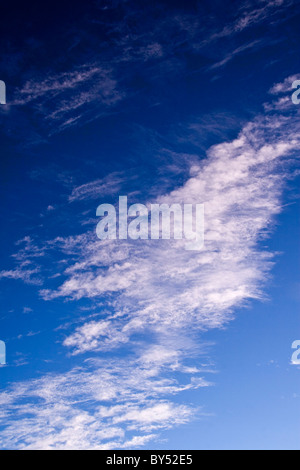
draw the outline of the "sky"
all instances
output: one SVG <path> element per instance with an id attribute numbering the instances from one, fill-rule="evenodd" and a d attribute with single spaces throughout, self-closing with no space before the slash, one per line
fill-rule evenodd
<path id="1" fill-rule="evenodd" d="M 299 339 L 299 236 L 299 196 L 300 106 L 292 102 L 293 82 L 300 79 L 299 46 L 300 3 L 293 0 L 202 1 L 164 0 L 149 2 L 122 0 L 79 2 L 25 2 L 16 9 L 11 1 L 1 7 L 0 78 L 6 85 L 6 105 L 0 105 L 1 162 L 0 181 L 1 203 L 0 340 L 6 343 L 6 363 L 0 366 L 0 449 L 180 449 L 184 450 L 249 449 L 300 450 L 299 365 L 292 362 L 292 343 Z M 205 245 L 201 251 L 186 251 L 184 240 L 100 240 L 96 235 L 98 205 L 118 205 L 119 196 L 127 196 L 129 204 L 205 204 Z"/>

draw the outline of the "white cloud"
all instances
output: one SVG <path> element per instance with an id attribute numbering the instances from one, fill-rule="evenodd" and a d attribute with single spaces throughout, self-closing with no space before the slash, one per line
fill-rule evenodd
<path id="1" fill-rule="evenodd" d="M 263 23 L 266 19 L 281 22 L 284 17 L 283 12 L 293 4 L 293 0 L 277 0 L 269 1 L 262 0 L 259 5 L 257 2 L 248 2 L 242 3 L 238 11 L 239 15 L 237 19 L 224 27 L 221 31 L 216 32 L 210 35 L 207 40 L 203 41 L 203 46 L 213 41 L 229 37 L 240 33 L 256 25 Z"/>
<path id="2" fill-rule="evenodd" d="M 274 84 L 272 88 L 270 89 L 270 93 L 276 95 L 285 93 L 289 93 L 291 94 L 293 90 L 292 85 L 294 81 L 299 80 L 299 75 L 293 75 L 288 77 L 282 82 L 281 82 Z"/>
<path id="3" fill-rule="evenodd" d="M 77 354 L 100 349 L 105 349 L 105 345 L 109 342 L 110 349 L 114 343 L 119 346 L 121 342 L 127 342 L 128 336 L 122 334 L 116 330 L 116 325 L 113 326 L 110 321 L 91 321 L 93 322 L 86 323 L 82 326 L 76 329 L 75 333 L 65 339 L 64 346 L 75 349 L 73 354 Z"/>
<path id="4" fill-rule="evenodd" d="M 20 267 L 22 268 L 17 268 L 13 270 L 1 271 L 0 274 L 0 279 L 4 279 L 21 280 L 27 284 L 36 285 L 42 285 L 42 280 L 38 277 L 34 275 L 40 274 L 40 270 L 38 268 L 34 269 L 27 269 L 24 267 Z"/>
<path id="5" fill-rule="evenodd" d="M 5 421 L 6 427 L 0 434 L 1 448 L 36 449 L 107 449 L 141 447 L 158 436 L 152 430 L 161 430 L 185 423 L 196 415 L 197 411 L 188 406 L 175 403 L 160 397 L 179 393 L 182 389 L 174 379 L 167 379 L 153 373 L 150 367 L 142 367 L 133 359 L 121 359 L 117 361 L 97 361 L 90 367 L 78 368 L 61 375 L 52 374 L 39 379 L 14 385 L 8 392 L 0 393 L 1 412 L 0 419 Z M 208 385 L 204 380 L 191 383 L 189 387 L 196 389 Z"/>
<path id="6" fill-rule="evenodd" d="M 189 202 L 205 204 L 205 249 L 200 252 L 186 253 L 183 242 L 153 241 L 142 242 L 122 241 L 100 242 L 93 233 L 84 239 L 72 238 L 73 247 L 77 245 L 79 259 L 65 270 L 67 280 L 56 290 L 42 290 L 43 297 L 49 300 L 61 297 L 77 299 L 88 298 L 95 299 L 113 295 L 113 303 L 116 317 L 111 327 L 117 332 L 121 342 L 136 331 L 142 331 L 146 327 L 158 334 L 165 328 L 177 329 L 195 327 L 202 329 L 221 327 L 232 317 L 233 309 L 249 300 L 263 297 L 262 288 L 272 265 L 272 254 L 259 248 L 259 244 L 274 227 L 275 216 L 281 212 L 281 198 L 285 177 L 281 167 L 279 173 L 278 168 L 284 159 L 288 162 L 291 155 L 300 148 L 296 120 L 290 128 L 285 118 L 275 117 L 260 118 L 245 126 L 236 140 L 210 148 L 207 157 L 191 169 L 192 175 L 182 187 L 157 199 L 168 204 Z M 84 335 L 77 338 L 82 350 Z M 95 341 L 95 347 L 99 349 L 99 343 Z M 71 342 L 75 348 L 74 335 Z M 117 340 L 112 340 L 115 348 Z"/>
<path id="7" fill-rule="evenodd" d="M 210 148 L 205 159 L 196 162 L 193 154 L 190 176 L 182 186 L 169 193 L 158 197 L 156 201 L 171 204 L 176 202 L 205 203 L 206 210 L 205 247 L 202 252 L 187 252 L 182 242 L 156 241 L 139 242 L 98 241 L 94 232 L 67 238 L 59 237 L 38 248 L 29 238 L 21 242 L 26 244 L 14 258 L 22 263 L 26 262 L 26 257 L 40 257 L 49 250 L 55 250 L 56 256 L 60 252 L 67 267 L 63 273 L 64 279 L 56 289 L 44 289 L 41 293 L 45 299 L 89 299 L 106 308 L 101 319 L 88 319 L 63 339 L 63 344 L 72 355 L 95 351 L 106 359 L 87 362 L 86 369 L 77 368 L 63 374 L 50 375 L 27 383 L 21 383 L 0 395 L 0 401 L 5 404 L 1 412 L 7 426 L 0 436 L 4 447 L 33 448 L 124 448 L 150 442 L 160 430 L 185 423 L 195 415 L 193 408 L 175 400 L 176 394 L 209 385 L 195 359 L 202 352 L 199 346 L 199 331 L 223 327 L 234 315 L 235 309 L 251 300 L 264 298 L 263 288 L 273 263 L 273 254 L 261 245 L 275 227 L 276 217 L 282 210 L 282 194 L 286 179 L 290 176 L 289 165 L 298 156 L 300 147 L 299 118 L 296 110 L 292 117 L 273 115 L 258 118 L 244 126 L 237 139 Z M 125 345 L 127 356 L 115 360 L 107 359 L 105 352 Z M 35 402 L 34 406 L 25 403 L 27 399 Z M 188 380 L 182 380 L 182 374 L 187 374 Z"/>
<path id="8" fill-rule="evenodd" d="M 293 75 L 288 77 L 282 82 L 277 83 L 273 85 L 269 92 L 271 94 L 277 97 L 273 102 L 269 103 L 269 102 L 264 104 L 264 108 L 266 112 L 282 112 L 280 113 L 289 112 L 294 106 L 292 99 L 293 89 L 292 85 L 295 80 L 299 79 L 299 75 Z"/>
<path id="9" fill-rule="evenodd" d="M 32 79 L 26 82 L 22 88 L 16 93 L 15 98 L 11 105 L 18 106 L 24 106 L 30 103 L 34 103 L 37 112 L 44 116 L 49 125 L 53 127 L 52 134 L 91 118 L 91 113 L 94 113 L 93 118 L 107 108 L 113 106 L 121 100 L 122 100 L 124 95 L 118 89 L 117 81 L 113 78 L 113 74 L 112 70 L 96 64 L 86 64 L 78 67 L 74 70 L 65 72 L 58 74 L 52 73 L 40 80 Z"/>
<path id="10" fill-rule="evenodd" d="M 91 199 L 95 199 L 110 195 L 114 195 L 118 193 L 121 189 L 122 185 L 126 179 L 125 176 L 118 173 L 114 173 L 101 180 L 97 180 L 80 186 L 73 189 L 72 193 L 69 198 L 69 201 L 72 202 L 79 200 Z"/>
<path id="11" fill-rule="evenodd" d="M 147 432 L 163 428 L 167 428 L 171 425 L 178 424 L 183 424 L 191 419 L 193 411 L 191 408 L 184 406 L 174 406 L 173 404 L 166 402 L 161 402 L 161 403 L 145 406 L 142 410 L 138 407 L 133 406 L 125 409 L 125 412 L 117 406 L 117 410 L 108 410 L 114 414 L 117 411 L 117 416 L 114 416 L 113 421 L 114 424 L 119 424 L 125 422 L 131 423 L 129 429 L 132 430 L 140 430 Z"/>
<path id="12" fill-rule="evenodd" d="M 29 307 L 24 307 L 23 310 L 24 315 L 25 314 L 32 313 L 33 311 L 33 309 Z"/>
<path id="13" fill-rule="evenodd" d="M 218 62 L 214 64 L 209 68 L 212 70 L 224 66 L 231 61 L 238 55 L 250 49 L 251 51 L 256 50 L 258 45 L 262 48 L 263 44 L 261 40 L 256 40 L 249 43 L 247 43 L 235 49 L 227 55 L 226 54 L 225 58 Z"/>

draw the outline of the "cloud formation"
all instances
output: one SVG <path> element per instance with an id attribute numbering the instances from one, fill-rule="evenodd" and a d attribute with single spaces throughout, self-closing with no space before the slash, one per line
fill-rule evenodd
<path id="1" fill-rule="evenodd" d="M 234 14 L 228 12 L 228 24 L 221 30 L 217 15 L 212 18 L 203 7 L 199 6 L 199 18 L 184 9 L 171 9 L 167 16 L 162 5 L 147 7 L 142 11 L 136 4 L 112 3 L 106 8 L 101 5 L 94 11 L 92 16 L 85 19 L 74 35 L 64 31 L 60 32 L 59 41 L 65 43 L 73 63 L 72 67 L 63 66 L 65 50 L 61 53 L 56 51 L 56 58 L 50 67 L 38 70 L 26 70 L 25 78 L 15 90 L 13 97 L 6 108 L 5 113 L 12 116 L 14 127 L 19 134 L 23 128 L 23 138 L 32 143 L 42 143 L 48 137 L 73 127 L 80 126 L 118 111 L 118 104 L 123 103 L 138 92 L 132 85 L 143 69 L 145 73 L 141 78 L 144 83 L 160 86 L 161 79 L 165 80 L 169 77 L 184 77 L 187 72 L 187 57 L 192 55 L 197 62 L 201 62 L 199 69 L 214 71 L 223 67 L 235 57 L 246 51 L 265 46 L 268 42 L 268 37 L 261 40 L 254 38 L 244 44 L 232 45 L 232 39 L 271 18 L 272 25 L 283 21 L 290 7 L 294 5 L 293 0 L 276 0 L 269 2 L 264 1 L 243 3 Z M 3 53 L 4 58 L 9 56 L 9 63 L 15 62 L 14 67 L 20 67 L 24 60 L 20 56 L 20 52 L 10 50 Z M 48 51 L 46 45 L 40 39 L 29 44 L 28 58 L 37 53 L 37 49 Z M 29 110 L 38 118 L 36 129 L 29 129 L 26 114 Z M 227 41 L 225 58 L 220 55 L 220 41 Z M 118 10 L 118 22 L 111 21 L 110 12 Z M 183 53 L 176 53 L 180 47 Z M 22 75 L 18 68 L 18 75 Z"/>
<path id="2" fill-rule="evenodd" d="M 50 374 L 34 380 L 17 384 L 0 394 L 1 415 L 6 427 L 0 438 L 4 448 L 126 448 L 142 446 L 156 439 L 163 430 L 188 422 L 195 414 L 193 407 L 178 401 L 175 397 L 184 392 L 211 385 L 205 376 L 212 371 L 205 359 L 201 360 L 205 346 L 200 335 L 205 330 L 224 327 L 234 317 L 237 307 L 245 306 L 252 299 L 264 299 L 263 289 L 274 262 L 274 254 L 265 248 L 265 241 L 276 225 L 276 216 L 282 212 L 282 195 L 286 182 L 291 176 L 290 166 L 298 157 L 300 148 L 299 115 L 297 107 L 289 108 L 287 114 L 272 111 L 264 116 L 258 116 L 242 128 L 236 139 L 210 147 L 205 158 L 190 157 L 189 175 L 182 185 L 143 203 L 205 203 L 205 249 L 199 252 L 186 252 L 183 241 L 138 241 L 99 241 L 94 231 L 71 237 L 59 237 L 39 245 L 29 236 L 18 242 L 19 250 L 14 256 L 17 265 L 15 269 L 1 272 L 1 277 L 21 278 L 28 283 L 30 274 L 17 274 L 26 268 L 32 276 L 36 271 L 43 274 L 46 266 L 55 278 L 56 288 L 43 287 L 40 293 L 44 300 L 92 301 L 100 313 L 81 318 L 74 329 L 69 324 L 66 333 L 60 328 L 62 348 L 69 354 L 85 361 L 82 365 L 60 374 Z M 93 181 L 72 190 L 69 200 L 76 204 L 115 193 L 123 182 L 123 175 L 113 173 L 103 180 Z M 273 93 L 285 92 L 287 80 L 273 87 Z M 198 126 L 190 124 L 188 131 L 198 133 Z M 123 358 L 112 359 L 121 350 Z M 51 253 L 56 255 L 49 267 Z M 99 358 L 85 360 L 93 354 Z"/>
<path id="3" fill-rule="evenodd" d="M 103 179 L 94 181 L 80 186 L 73 189 L 72 193 L 69 198 L 70 203 L 71 202 L 88 199 L 94 199 L 101 198 L 106 196 L 117 195 L 126 179 L 126 175 L 119 173 L 115 173 L 109 175 Z"/>
<path id="4" fill-rule="evenodd" d="M 154 444 L 167 429 L 186 424 L 204 413 L 186 400 L 186 393 L 212 385 L 206 376 L 215 371 L 206 357 L 205 331 L 224 327 L 235 317 L 237 308 L 246 306 L 254 299 L 264 300 L 264 287 L 269 278 L 275 255 L 264 244 L 276 225 L 276 216 L 282 212 L 282 193 L 287 180 L 291 176 L 290 165 L 298 157 L 300 148 L 299 113 L 294 107 L 292 116 L 284 113 L 293 110 L 287 97 L 279 96 L 280 101 L 265 105 L 266 116 L 259 116 L 243 126 L 236 138 L 210 147 L 206 155 L 176 152 L 172 149 L 160 149 L 168 163 L 161 171 L 173 173 L 166 185 L 156 185 L 155 197 L 145 183 L 143 203 L 205 203 L 205 249 L 199 252 L 187 252 L 182 241 L 99 241 L 94 230 L 86 233 L 58 236 L 47 241 L 26 237 L 18 243 L 18 252 L 13 256 L 17 267 L 0 271 L 0 279 L 13 279 L 40 285 L 40 297 L 54 308 L 62 302 L 82 309 L 80 318 L 63 325 L 60 317 L 55 318 L 57 350 L 78 366 L 60 366 L 58 372 L 43 375 L 38 378 L 13 384 L 0 392 L 1 447 L 23 449 L 124 449 Z M 100 2 L 99 9 L 103 15 L 90 17 L 69 50 L 71 67 L 66 64 L 64 54 L 52 69 L 31 70 L 16 93 L 10 111 L 38 116 L 39 126 L 48 128 L 50 135 L 87 123 L 116 111 L 134 92 L 138 97 L 135 104 L 128 99 L 127 116 L 140 106 L 139 96 L 143 96 L 142 113 L 146 103 L 153 106 L 165 95 L 170 82 L 177 79 L 178 90 L 196 62 L 196 71 L 219 70 L 241 54 L 265 45 L 266 41 L 250 37 L 251 28 L 270 20 L 277 25 L 292 2 L 281 0 L 248 2 L 232 12 L 225 28 L 211 15 L 192 15 L 176 8 L 166 17 L 162 7 L 124 10 L 124 2 Z M 94 176 L 75 187 L 70 173 L 58 174 L 70 191 L 63 217 L 72 220 L 75 209 L 87 202 L 96 213 L 96 199 L 117 197 L 130 178 L 129 173 L 114 172 L 100 179 Z M 194 142 L 209 129 L 220 138 L 231 120 L 220 111 L 210 115 L 199 131 L 199 121 L 190 123 L 181 143 L 194 135 Z M 272 87 L 272 94 L 287 92 L 288 84 L 287 80 Z M 47 209 L 60 217 L 61 205 L 53 202 Z M 112 15 L 104 16 L 113 8 L 117 8 L 119 21 L 107 21 Z M 249 36 L 236 44 L 234 38 L 247 32 Z M 91 213 L 78 211 L 84 218 Z"/>
<path id="5" fill-rule="evenodd" d="M 55 450 L 54 449 L 94 450 L 139 447 L 158 438 L 157 432 L 185 423 L 202 412 L 185 405 L 175 403 L 168 398 L 184 390 L 195 389 L 210 385 L 204 380 L 196 377 L 184 386 L 180 386 L 174 378 L 166 377 L 167 369 L 171 370 L 173 364 L 171 358 L 164 364 L 162 360 L 151 362 L 131 358 L 115 361 L 97 360 L 63 374 L 50 374 L 38 379 L 14 385 L 10 390 L 0 393 L 0 419 L 6 421 L 6 427 L 1 433 L 1 447 L 6 448 Z M 28 400 L 34 400 L 34 404 L 29 404 Z"/>
<path id="6" fill-rule="evenodd" d="M 53 133 L 59 132 L 69 127 L 82 122 L 82 120 L 86 121 L 102 113 L 107 109 L 117 104 L 125 96 L 119 90 L 112 70 L 96 64 L 84 64 L 71 71 L 65 72 L 58 74 L 49 73 L 47 78 L 37 80 L 36 78 L 28 80 L 16 93 L 12 106 L 22 107 L 26 105 L 33 106 L 37 113 L 45 118 L 51 128 Z"/>
<path id="7" fill-rule="evenodd" d="M 259 249 L 259 245 L 273 228 L 275 216 L 281 212 L 281 196 L 284 184 L 284 173 L 278 171 L 279 166 L 299 149 L 299 138 L 294 128 L 289 130 L 285 117 L 260 117 L 244 127 L 237 139 L 212 147 L 208 152 L 207 158 L 192 167 L 190 177 L 183 186 L 151 202 L 168 203 L 205 203 L 205 250 L 191 254 L 186 252 L 182 241 L 145 241 L 141 242 L 123 241 L 112 241 L 100 242 L 93 233 L 84 238 L 72 238 L 72 242 L 78 251 L 80 260 L 66 269 L 67 280 L 56 290 L 44 289 L 41 293 L 44 299 L 69 298 L 78 300 L 83 298 L 96 299 L 106 295 L 114 295 L 114 306 L 118 316 L 126 319 L 120 331 L 125 337 L 145 325 L 159 331 L 162 324 L 180 328 L 196 325 L 201 329 L 220 327 L 228 321 L 233 309 L 251 299 L 263 297 L 261 288 L 272 264 L 272 253 Z M 84 335 L 79 335 L 77 340 L 82 343 Z"/>

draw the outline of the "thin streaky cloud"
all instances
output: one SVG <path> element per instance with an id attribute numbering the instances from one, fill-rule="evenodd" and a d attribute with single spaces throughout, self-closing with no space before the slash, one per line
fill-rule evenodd
<path id="1" fill-rule="evenodd" d="M 227 55 L 225 58 L 218 62 L 212 65 L 208 70 L 212 70 L 223 67 L 229 63 L 231 61 L 237 56 L 244 52 L 249 50 L 253 52 L 253 51 L 258 50 L 257 49 L 259 45 L 263 48 L 264 43 L 260 40 L 256 40 L 249 43 L 243 45 L 237 48 Z"/>
<path id="2" fill-rule="evenodd" d="M 12 105 L 18 107 L 29 106 L 33 106 L 37 114 L 42 115 L 53 129 L 53 132 L 57 133 L 61 130 L 91 119 L 90 113 L 98 114 L 114 106 L 124 98 L 124 93 L 119 90 L 117 81 L 113 76 L 113 70 L 93 64 L 79 66 L 76 70 L 66 72 L 59 74 L 54 74 L 50 72 L 46 78 L 38 80 L 35 78 L 26 82 L 21 89 L 16 92 Z M 76 117 L 73 113 L 77 113 Z"/>
<path id="3" fill-rule="evenodd" d="M 277 16 L 277 21 L 282 21 L 282 17 L 280 17 L 280 13 L 281 13 L 288 8 L 294 3 L 293 0 L 275 0 L 271 1 L 263 1 L 261 7 L 252 7 L 252 1 L 250 4 L 250 8 L 243 12 L 236 21 L 225 27 L 220 31 L 214 34 L 209 37 L 208 41 L 216 40 L 232 36 L 263 22 L 268 18 Z"/>
<path id="4" fill-rule="evenodd" d="M 69 197 L 69 201 L 71 202 L 83 200 L 95 199 L 107 196 L 116 195 L 121 190 L 122 186 L 126 180 L 126 175 L 119 173 L 114 173 L 102 179 L 100 179 L 77 187 L 73 189 L 72 193 Z"/>

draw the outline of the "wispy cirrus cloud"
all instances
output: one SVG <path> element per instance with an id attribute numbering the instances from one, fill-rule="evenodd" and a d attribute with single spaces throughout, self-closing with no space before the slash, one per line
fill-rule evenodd
<path id="1" fill-rule="evenodd" d="M 237 307 L 245 306 L 252 299 L 264 299 L 264 287 L 274 262 L 274 254 L 261 245 L 276 226 L 276 216 L 282 212 L 282 194 L 286 180 L 290 177 L 289 164 L 298 157 L 300 147 L 299 116 L 295 106 L 293 115 L 288 116 L 275 113 L 259 116 L 244 126 L 236 139 L 213 146 L 208 150 L 206 158 L 191 156 L 190 173 L 185 182 L 171 191 L 146 202 L 175 203 L 204 203 L 206 212 L 205 247 L 201 252 L 187 252 L 180 241 L 121 241 L 99 241 L 94 232 L 68 237 L 58 237 L 37 247 L 28 240 L 16 260 L 22 262 L 32 253 L 39 256 L 53 251 L 61 273 L 62 259 L 65 267 L 56 287 L 41 289 L 41 296 L 48 301 L 59 299 L 73 301 L 88 300 L 101 307 L 100 318 L 83 318 L 73 331 L 67 331 L 61 339 L 62 346 L 70 354 L 78 358 L 95 353 L 102 358 L 88 362 L 88 371 L 78 367 L 64 374 L 54 374 L 14 386 L 11 390 L 0 395 L 0 400 L 5 406 L 1 412 L 6 428 L 1 434 L 2 446 L 24 448 L 128 448 L 151 442 L 165 429 L 188 422 L 196 414 L 192 406 L 179 403 L 175 397 L 187 391 L 209 386 L 206 375 L 210 370 L 207 363 L 195 367 L 195 358 L 201 364 L 202 331 L 223 327 L 233 318 Z M 126 345 L 126 357 L 111 359 L 111 354 L 124 350 Z M 86 186 L 78 196 L 91 196 Z M 26 404 L 26 400 L 38 399 L 34 406 Z"/>
<path id="2" fill-rule="evenodd" d="M 284 177 L 276 172 L 276 165 L 299 148 L 299 141 L 294 127 L 292 132 L 287 129 L 285 118 L 276 117 L 257 120 L 245 126 L 238 139 L 232 142 L 218 145 L 209 150 L 207 159 L 191 168 L 191 178 L 180 188 L 154 201 L 170 203 L 189 201 L 206 204 L 206 243 L 205 250 L 192 256 L 184 251 L 184 246 L 177 242 L 172 246 L 151 241 L 143 244 L 117 241 L 99 242 L 92 233 L 90 237 L 78 239 L 78 248 L 81 253 L 82 260 L 66 270 L 69 279 L 55 291 L 46 290 L 41 293 L 47 299 L 62 297 L 81 298 L 96 298 L 107 293 L 120 292 L 122 306 L 133 299 L 142 305 L 136 312 L 155 317 L 160 305 L 164 305 L 164 320 L 176 318 L 181 326 L 180 311 L 188 312 L 195 321 L 194 315 L 199 311 L 198 324 L 218 326 L 227 318 L 226 311 L 248 298 L 260 297 L 259 286 L 268 269 L 270 254 L 256 250 L 255 246 L 270 229 L 273 217 L 281 211 L 280 199 Z M 276 141 L 271 134 L 275 128 L 279 134 Z M 117 256 L 118 262 L 111 261 Z M 100 267 L 96 268 L 101 258 Z"/>
<path id="3" fill-rule="evenodd" d="M 260 40 L 256 40 L 249 43 L 243 45 L 237 48 L 231 52 L 223 59 L 221 61 L 214 64 L 209 68 L 211 70 L 223 67 L 237 56 L 248 50 L 254 51 L 263 46 L 262 41 Z"/>
<path id="4" fill-rule="evenodd" d="M 95 199 L 100 198 L 105 196 L 109 196 L 116 195 L 120 190 L 123 184 L 126 180 L 126 175 L 119 173 L 113 173 L 102 179 L 97 180 L 77 187 L 73 189 L 72 193 L 69 197 L 69 201 L 71 202 L 89 199 Z"/>
<path id="5" fill-rule="evenodd" d="M 275 21 L 282 21 L 281 13 L 294 3 L 293 0 L 273 0 L 271 1 L 263 0 L 257 4 L 256 2 L 251 2 L 242 4 L 239 12 L 238 18 L 230 24 L 225 26 L 221 31 L 215 33 L 209 37 L 209 41 L 223 38 L 240 33 L 247 29 L 259 24 L 271 18 Z"/>
<path id="6" fill-rule="evenodd" d="M 113 75 L 113 70 L 95 64 L 78 66 L 77 69 L 57 74 L 49 73 L 46 78 L 41 77 L 28 80 L 16 93 L 13 101 L 10 105 L 20 107 L 29 105 L 34 108 L 36 113 L 42 115 L 53 129 L 53 133 L 60 131 L 66 128 L 90 119 L 96 115 L 113 106 L 123 99 L 124 95 L 118 88 L 117 82 Z"/>
<path id="7" fill-rule="evenodd" d="M 268 41 L 252 39 L 243 45 L 237 43 L 232 48 L 231 39 L 255 25 L 259 25 L 271 17 L 275 23 L 284 20 L 286 11 L 296 3 L 291 0 L 275 0 L 271 2 L 248 2 L 228 16 L 228 26 L 220 30 L 218 18 L 210 18 L 204 9 L 200 18 L 176 9 L 170 11 L 167 19 L 162 6 L 147 8 L 143 12 L 134 5 L 124 4 L 105 8 L 101 6 L 76 33 L 76 40 L 70 42 L 71 32 L 60 33 L 69 46 L 69 54 L 75 54 L 74 66 L 62 68 L 60 62 L 64 59 L 56 50 L 57 64 L 55 60 L 51 69 L 24 71 L 24 77 L 4 113 L 12 112 L 14 134 L 21 134 L 28 142 L 39 144 L 46 141 L 46 137 L 59 133 L 67 129 L 83 125 L 118 111 L 118 105 L 139 92 L 132 84 L 140 73 L 141 64 L 146 72 L 141 82 L 154 84 L 158 87 L 171 76 L 180 78 L 187 73 L 187 57 L 192 54 L 197 62 L 202 62 L 198 69 L 211 70 L 222 68 L 238 55 L 264 45 Z M 226 58 L 219 56 L 219 41 L 229 40 Z M 106 14 L 109 9 L 118 9 L 119 22 L 110 22 Z M 26 114 L 29 110 L 33 116 L 40 118 L 37 128 L 30 127 Z M 98 46 L 100 36 L 105 43 L 110 43 L 110 51 Z M 33 41 L 31 54 L 42 45 Z M 90 30 L 91 23 L 98 26 L 92 34 Z M 19 53 L 15 52 L 17 63 L 21 65 Z M 9 128 L 5 130 L 11 135 L 13 131 Z M 22 70 L 18 70 L 18 74 L 22 77 Z M 10 50 L 10 56 L 15 55 Z"/>
<path id="8" fill-rule="evenodd" d="M 177 394 L 184 389 L 205 387 L 209 384 L 202 379 L 194 379 L 184 387 L 180 386 L 174 378 L 166 378 L 166 368 L 162 369 L 161 361 L 154 366 L 152 363 L 141 363 L 132 358 L 126 360 L 94 361 L 83 368 L 78 367 L 65 374 L 50 374 L 40 379 L 21 383 L 12 387 L 10 391 L 0 393 L 0 402 L 1 406 L 0 418 L 6 421 L 6 428 L 1 434 L 1 444 L 3 448 L 40 449 L 107 449 L 140 447 L 158 438 L 157 432 L 186 423 L 197 413 L 201 414 L 201 410 L 196 410 L 189 406 L 175 403 L 163 397 Z M 25 403 L 27 399 L 36 401 L 33 407 Z M 164 371 L 164 377 L 160 376 Z"/>

